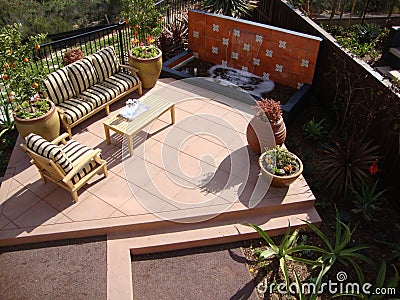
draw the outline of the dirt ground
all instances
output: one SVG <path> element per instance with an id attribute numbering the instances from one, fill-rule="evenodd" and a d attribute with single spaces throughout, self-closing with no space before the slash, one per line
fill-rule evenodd
<path id="1" fill-rule="evenodd" d="M 0 249 L 0 295 L 1 300 L 30 299 L 94 299 L 99 300 L 107 298 L 107 244 L 105 236 L 74 239 L 4 247 Z"/>

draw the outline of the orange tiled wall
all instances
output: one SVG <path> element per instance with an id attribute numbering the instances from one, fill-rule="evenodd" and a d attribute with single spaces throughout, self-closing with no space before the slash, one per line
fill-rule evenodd
<path id="1" fill-rule="evenodd" d="M 299 87 L 304 83 L 312 83 L 313 76 L 320 42 L 320 38 L 275 27 L 219 15 L 194 10 L 189 12 L 189 47 L 199 59 L 209 62 L 247 71 L 282 84 L 294 87 Z"/>

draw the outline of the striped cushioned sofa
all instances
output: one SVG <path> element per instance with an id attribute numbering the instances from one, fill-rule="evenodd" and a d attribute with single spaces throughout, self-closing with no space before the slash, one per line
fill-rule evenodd
<path id="1" fill-rule="evenodd" d="M 109 46 L 97 52 L 69 65 L 49 74 L 44 81 L 45 88 L 44 97 L 48 97 L 56 106 L 60 115 L 61 122 L 71 139 L 72 135 L 72 128 L 101 110 L 105 109 L 107 115 L 110 113 L 109 106 L 116 101 L 122 98 L 133 91 L 137 90 L 139 95 L 142 95 L 142 84 L 137 75 L 138 69 L 125 65 L 120 64 L 113 47 Z"/>

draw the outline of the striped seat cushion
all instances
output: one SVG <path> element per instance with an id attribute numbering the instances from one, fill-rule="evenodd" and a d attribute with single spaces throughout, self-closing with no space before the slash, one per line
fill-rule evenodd
<path id="1" fill-rule="evenodd" d="M 84 99 L 80 99 L 72 98 L 58 105 L 57 106 L 63 109 L 68 124 L 71 124 L 75 122 L 92 111 L 94 110 L 95 106 L 92 102 Z"/>
<path id="2" fill-rule="evenodd" d="M 82 59 L 67 66 L 68 73 L 74 88 L 77 94 L 79 94 L 84 91 L 98 82 L 98 76 L 92 63 L 91 59 L 87 57 Z"/>
<path id="3" fill-rule="evenodd" d="M 45 96 L 49 97 L 50 100 L 57 105 L 58 104 L 63 102 L 75 96 L 75 91 L 72 82 L 69 77 L 68 72 L 66 68 L 62 68 L 48 75 L 44 80 L 45 92 Z"/>
<path id="4" fill-rule="evenodd" d="M 90 148 L 79 143 L 79 142 L 72 140 L 71 140 L 67 142 L 67 143 L 63 148 L 63 150 L 66 155 L 71 162 L 74 167 L 75 167 L 78 162 L 78 159 L 84 155 L 84 154 L 89 153 L 95 151 Z M 90 161 L 72 178 L 72 182 L 75 184 L 86 175 L 96 167 L 96 162 L 94 161 Z"/>
<path id="5" fill-rule="evenodd" d="M 78 97 L 86 101 L 88 101 L 92 103 L 95 107 L 98 107 L 116 97 L 118 94 L 116 91 L 100 84 L 95 84 L 95 85 L 89 88 L 78 95 Z"/>
<path id="6" fill-rule="evenodd" d="M 131 88 L 137 86 L 139 82 L 139 78 L 135 75 L 127 74 L 128 73 L 119 72 L 107 79 L 106 81 L 102 82 L 102 84 L 106 86 L 117 90 L 120 94 L 126 91 Z"/>
<path id="7" fill-rule="evenodd" d="M 25 138 L 26 146 L 31 150 L 37 154 L 49 159 L 53 161 L 58 165 L 59 165 L 66 175 L 73 168 L 72 163 L 69 161 L 67 156 L 61 148 L 49 142 L 40 136 L 32 133 Z"/>
<path id="8" fill-rule="evenodd" d="M 102 82 L 107 79 L 114 74 L 119 70 L 119 61 L 117 57 L 113 45 L 108 47 L 104 48 L 97 52 L 91 55 L 92 61 L 95 68 L 99 77 L 99 82 Z"/>

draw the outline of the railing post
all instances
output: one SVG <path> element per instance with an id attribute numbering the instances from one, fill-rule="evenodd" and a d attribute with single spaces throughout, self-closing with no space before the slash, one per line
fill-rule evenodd
<path id="1" fill-rule="evenodd" d="M 125 23 L 120 22 L 118 26 L 119 43 L 120 53 L 121 63 L 124 64 L 125 64 L 125 60 L 123 48 L 123 41 L 122 30 L 121 30 Z"/>

